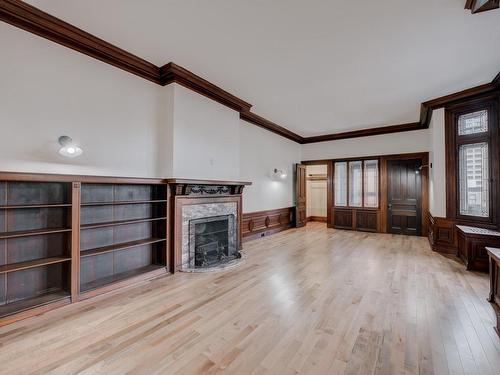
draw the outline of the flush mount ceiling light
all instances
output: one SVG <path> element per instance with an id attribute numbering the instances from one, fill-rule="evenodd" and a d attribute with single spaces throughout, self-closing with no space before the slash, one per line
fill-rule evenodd
<path id="1" fill-rule="evenodd" d="M 287 173 L 286 169 L 280 169 L 274 168 L 273 171 L 272 175 L 274 179 L 282 180 L 286 179 L 287 175 Z"/>
<path id="2" fill-rule="evenodd" d="M 79 147 L 74 144 L 72 138 L 68 136 L 61 136 L 58 140 L 59 144 L 62 146 L 59 150 L 59 154 L 66 157 L 76 157 L 82 154 L 83 150 Z"/>

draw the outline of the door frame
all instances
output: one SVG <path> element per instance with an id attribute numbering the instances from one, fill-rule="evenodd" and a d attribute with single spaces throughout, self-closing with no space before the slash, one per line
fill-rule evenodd
<path id="1" fill-rule="evenodd" d="M 390 160 L 420 160 L 421 164 L 423 167 L 420 173 L 421 181 L 421 224 L 420 222 L 421 231 L 420 235 L 425 237 L 428 235 L 429 209 L 429 193 L 428 189 L 429 177 L 429 171 L 430 167 L 429 162 L 429 153 L 416 153 L 380 156 L 380 170 L 382 178 L 381 179 L 381 215 L 381 224 L 383 233 L 387 233 L 388 217 L 388 173 L 387 162 Z"/>
<path id="2" fill-rule="evenodd" d="M 322 159 L 303 161 L 300 164 L 311 165 L 327 165 L 327 204 L 328 208 L 327 213 L 327 223 L 329 228 L 332 228 L 332 215 L 334 207 L 333 195 L 334 189 L 333 163 L 337 160 L 354 160 L 379 159 L 379 171 L 380 175 L 379 188 L 379 207 L 376 211 L 380 214 L 379 221 L 379 233 L 387 233 L 387 160 L 421 159 L 422 166 L 428 166 L 421 169 L 421 177 L 421 236 L 427 237 L 429 228 L 429 170 L 431 167 L 429 164 L 429 152 L 412 153 L 381 155 L 363 156 L 342 158 Z"/>
<path id="3" fill-rule="evenodd" d="M 308 165 L 327 165 L 327 227 L 330 228 L 332 227 L 332 219 L 331 221 L 333 202 L 333 160 L 314 160 L 310 161 L 303 161 L 299 164 Z"/>

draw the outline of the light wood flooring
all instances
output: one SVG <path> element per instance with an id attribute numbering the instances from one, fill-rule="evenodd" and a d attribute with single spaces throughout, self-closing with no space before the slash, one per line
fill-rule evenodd
<path id="1" fill-rule="evenodd" d="M 466 272 L 460 263 L 432 252 L 426 238 L 365 233 L 327 229 L 324 224 L 311 223 L 305 228 L 291 230 L 244 244 L 248 259 L 238 268 L 220 273 L 198 274 L 181 273 L 157 279 L 120 292 L 75 304 L 43 315 L 0 328 L 0 374 L 51 374 L 210 374 L 214 373 L 247 374 L 500 374 L 500 341 L 494 330 L 494 311 L 486 300 L 489 288 L 487 275 Z"/>

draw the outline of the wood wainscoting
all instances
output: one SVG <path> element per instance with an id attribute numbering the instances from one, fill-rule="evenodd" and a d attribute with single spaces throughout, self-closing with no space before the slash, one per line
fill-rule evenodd
<path id="1" fill-rule="evenodd" d="M 479 224 L 476 222 L 460 220 L 433 216 L 429 211 L 428 216 L 428 223 L 429 221 L 428 233 L 429 241 L 433 250 L 441 253 L 448 254 L 458 255 L 459 239 L 457 225 L 464 225 L 494 230 L 498 230 L 498 226 L 487 224 Z"/>
<path id="2" fill-rule="evenodd" d="M 243 242 L 253 239 L 266 236 L 292 228 L 294 224 L 295 207 L 288 207 L 285 208 L 248 213 L 243 213 L 242 226 L 242 232 Z"/>
<path id="3" fill-rule="evenodd" d="M 456 231 L 455 221 L 454 220 L 441 217 L 434 217 L 429 211 L 428 218 L 429 223 L 428 232 L 429 241 L 433 250 L 441 253 L 457 255 L 458 239 Z"/>

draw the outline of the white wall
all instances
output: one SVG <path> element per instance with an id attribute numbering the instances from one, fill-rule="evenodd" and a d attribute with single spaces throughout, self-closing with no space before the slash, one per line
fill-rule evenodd
<path id="1" fill-rule="evenodd" d="M 172 176 L 179 178 L 217 179 L 224 180 L 240 180 L 240 134 L 240 124 L 239 113 L 229 108 L 179 85 L 174 84 L 174 127 L 173 136 L 174 158 Z"/>
<path id="2" fill-rule="evenodd" d="M 445 165 L 445 113 L 444 109 L 440 109 L 433 112 L 430 128 L 430 139 L 431 147 L 429 155 L 429 162 L 432 163 L 432 167 L 429 171 L 429 208 L 431 215 L 439 217 L 446 217 L 446 188 Z"/>
<path id="3" fill-rule="evenodd" d="M 349 139 L 317 143 L 303 145 L 302 150 L 302 156 L 303 160 L 318 160 L 322 159 L 364 156 L 371 156 L 419 152 L 426 152 L 430 150 L 429 133 L 429 129 L 408 132 Z"/>
<path id="4" fill-rule="evenodd" d="M 4 23 L 0 23 L 0 46 L 6 46 L 0 55 L 0 122 L 3 135 L 0 139 L 0 170 L 7 171 L 152 177 L 169 177 L 252 181 L 253 185 L 244 191 L 244 212 L 293 206 L 293 164 L 300 161 L 300 145 L 240 120 L 237 112 L 176 84 L 163 87 Z M 84 149 L 83 155 L 73 160 L 59 156 L 57 138 L 62 135 L 69 135 Z M 286 181 L 273 181 L 270 177 L 270 170 L 277 167 L 289 170 Z"/>
<path id="5" fill-rule="evenodd" d="M 294 181 L 293 176 L 294 164 L 300 162 L 300 145 L 268 131 L 241 120 L 240 125 L 240 176 L 241 180 L 254 182 L 251 186 L 245 188 L 243 196 L 243 212 L 250 212 L 294 206 Z M 277 181 L 271 178 L 271 171 L 275 168 L 286 169 L 288 174 L 286 179 Z"/>
<path id="6" fill-rule="evenodd" d="M 304 145 L 300 145 L 260 128 L 240 120 L 237 112 L 178 85 L 162 87 L 76 52 L 6 24 L 0 22 L 0 45 L 5 46 L 0 57 L 0 121 L 3 135 L 0 139 L 0 170 L 11 171 L 153 177 L 174 177 L 247 180 L 254 183 L 244 191 L 244 211 L 248 212 L 294 206 L 293 163 L 306 160 L 429 151 L 434 168 L 430 171 L 431 213 L 437 216 L 445 216 L 444 189 L 444 111 L 435 111 L 430 129 L 410 132 Z M 78 159 L 67 159 L 58 155 L 57 137 L 69 134 L 85 151 Z M 274 181 L 269 172 L 274 168 L 287 168 L 289 177 L 284 181 Z"/>
<path id="7" fill-rule="evenodd" d="M 157 137 L 157 129 L 161 120 L 158 116 L 156 100 L 160 87 L 145 80 L 4 23 L 0 23 L 0 45 L 2 49 L 0 56 L 0 125 L 3 133 L 0 139 L 0 170 L 8 171 L 135 176 L 159 176 L 161 168 L 156 157 L 163 140 Z M 84 154 L 76 159 L 68 159 L 58 155 L 58 137 L 62 135 L 71 136 L 84 149 Z"/>

